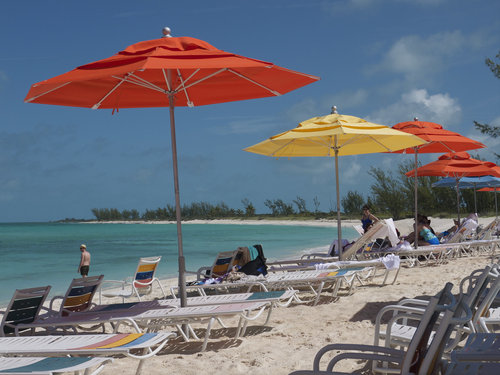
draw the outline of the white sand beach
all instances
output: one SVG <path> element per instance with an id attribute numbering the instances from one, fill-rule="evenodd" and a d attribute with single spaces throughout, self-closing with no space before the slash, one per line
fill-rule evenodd
<path id="1" fill-rule="evenodd" d="M 200 352 L 201 341 L 194 341 L 186 343 L 179 338 L 172 340 L 160 354 L 147 362 L 144 368 L 144 373 L 158 375 L 168 372 L 179 374 L 221 373 L 234 374 L 286 374 L 299 369 L 311 369 L 314 356 L 319 349 L 328 344 L 341 343 L 373 344 L 374 324 L 377 313 L 383 306 L 395 303 L 404 298 L 414 298 L 434 295 L 442 289 L 447 281 L 455 285 L 454 292 L 458 292 L 458 285 L 461 279 L 476 269 L 482 268 L 491 262 L 491 258 L 485 255 L 480 257 L 455 259 L 443 265 L 402 269 L 395 284 L 382 286 L 375 284 L 363 286 L 357 285 L 354 294 L 342 297 L 335 302 L 325 294 L 317 306 L 292 304 L 289 308 L 276 308 L 267 327 L 260 325 L 263 319 L 251 324 L 245 337 L 234 340 L 236 320 L 224 320 L 229 328 L 225 329 L 216 325 L 211 334 L 211 338 L 206 352 Z M 127 358 L 120 358 L 104 370 L 101 374 L 134 374 L 137 361 Z M 337 370 L 350 371 L 358 370 L 364 374 L 371 373 L 363 362 L 344 361 Z M 451 225 L 452 219 L 432 219 L 432 225 L 437 230 L 444 230 Z M 407 233 L 414 220 L 408 219 L 395 222 L 401 233 Z M 194 326 L 203 336 L 205 325 Z M 167 285 L 176 285 L 176 280 L 163 280 Z M 492 218 L 481 218 L 480 223 L 486 225 Z M 314 224 L 334 226 L 333 222 L 321 222 Z M 298 226 L 304 222 L 293 222 Z"/>
<path id="2" fill-rule="evenodd" d="M 433 266 L 417 268 L 403 268 L 395 285 L 380 286 L 376 285 L 358 286 L 353 295 L 345 296 L 334 302 L 325 295 L 317 306 L 299 305 L 275 309 L 268 326 L 250 325 L 246 336 L 237 340 L 233 339 L 235 328 L 225 329 L 215 326 L 206 352 L 200 353 L 201 342 L 195 341 L 187 343 L 179 339 L 172 340 L 159 355 L 151 359 L 145 364 L 144 373 L 158 375 L 168 372 L 179 374 L 193 375 L 202 373 L 253 374 L 286 374 L 299 369 L 311 369 L 314 356 L 321 347 L 333 343 L 346 343 L 373 344 L 374 323 L 377 313 L 383 306 L 394 303 L 404 298 L 411 298 L 434 295 L 449 281 L 455 284 L 455 293 L 460 280 L 474 270 L 483 267 L 491 261 L 485 256 L 478 258 L 461 258 L 440 266 Z M 137 361 L 127 358 L 120 358 L 104 370 L 101 374 L 134 374 Z M 337 369 L 347 371 L 365 368 L 363 363 L 346 361 Z M 226 320 L 227 327 L 236 327 L 237 321 Z M 200 325 L 197 333 L 204 333 Z M 370 373 L 365 369 L 362 373 Z"/>

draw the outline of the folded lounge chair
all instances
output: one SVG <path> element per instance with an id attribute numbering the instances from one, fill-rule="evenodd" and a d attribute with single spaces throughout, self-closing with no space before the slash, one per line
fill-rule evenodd
<path id="1" fill-rule="evenodd" d="M 456 309 L 458 304 L 451 293 L 452 284 L 448 283 L 444 290 L 430 300 L 408 348 L 406 351 L 380 346 L 349 344 L 337 344 L 327 345 L 318 352 L 313 362 L 313 370 L 299 371 L 294 372 L 289 375 L 332 375 L 341 373 L 333 371 L 335 366 L 339 361 L 346 359 L 367 360 L 372 362 L 372 369 L 374 373 L 423 374 L 431 373 L 440 361 L 442 353 L 443 343 L 447 340 L 450 333 L 450 328 L 464 319 L 470 317 L 470 310 L 465 318 L 456 316 Z M 325 370 L 320 370 L 320 364 L 325 354 L 339 351 L 349 351 L 337 355 L 328 362 Z M 437 328 L 438 316 L 443 313 L 438 325 L 436 334 L 429 340 L 431 332 Z M 451 302 L 447 305 L 443 304 L 446 300 Z M 392 365 L 389 369 L 388 364 Z"/>
<path id="2" fill-rule="evenodd" d="M 145 360 L 157 354 L 167 343 L 169 339 L 176 337 L 175 333 L 168 332 L 164 333 L 150 333 L 116 334 L 85 335 L 10 337 L 0 338 L 0 355 L 45 356 L 86 356 L 119 355 L 123 355 L 140 360 L 136 374 L 140 373 Z M 131 354 L 132 350 L 141 350 L 143 354 Z"/>
<path id="3" fill-rule="evenodd" d="M 140 258 L 135 274 L 131 279 L 119 280 L 104 280 L 102 284 L 110 284 L 119 285 L 122 289 L 104 289 L 101 287 L 99 295 L 99 303 L 102 303 L 102 296 L 109 297 L 121 297 L 124 303 L 125 298 L 136 297 L 141 301 L 141 295 L 148 294 L 152 292 L 153 283 L 157 283 L 164 297 L 166 297 L 162 286 L 158 278 L 155 277 L 155 273 L 162 256 L 158 256 L 156 257 L 150 257 Z"/>
<path id="4" fill-rule="evenodd" d="M 453 340 L 447 343 L 445 351 L 448 352 L 454 349 L 469 333 L 477 331 L 479 317 L 482 316 L 492 302 L 492 296 L 496 295 L 500 289 L 500 278 L 496 267 L 489 266 L 484 269 L 475 271 L 461 282 L 460 287 L 463 304 L 473 313 L 468 321 L 464 321 L 462 326 L 456 328 L 457 332 Z M 396 305 L 389 305 L 381 309 L 377 315 L 376 320 L 374 344 L 379 345 L 381 340 L 385 340 L 385 346 L 390 347 L 404 347 L 408 345 L 412 338 L 415 332 L 415 326 L 410 324 L 411 321 L 418 321 L 419 317 L 423 314 L 428 303 L 426 300 L 414 299 L 404 299 Z M 389 313 L 392 315 L 385 329 L 381 329 L 381 323 L 384 316 Z M 487 289 L 488 285 L 492 286 L 481 303 L 481 298 Z M 468 284 L 466 291 L 464 286 Z M 413 315 L 409 319 L 408 315 Z"/>
<path id="5" fill-rule="evenodd" d="M 42 375 L 56 375 L 68 372 L 78 373 L 84 370 L 86 375 L 95 375 L 102 371 L 103 367 L 107 364 L 113 362 L 112 358 L 75 357 L 53 357 L 49 358 L 45 357 L 0 357 L 0 374 L 21 375 L 19 374 Z M 92 367 L 96 367 L 95 371 L 89 372 Z"/>
<path id="6" fill-rule="evenodd" d="M 16 290 L 12 298 L 5 311 L 0 311 L 3 315 L 2 321 L 0 323 L 0 336 L 4 336 L 15 333 L 17 324 L 28 324 L 33 322 L 37 319 L 45 301 L 51 288 L 50 286 Z"/>

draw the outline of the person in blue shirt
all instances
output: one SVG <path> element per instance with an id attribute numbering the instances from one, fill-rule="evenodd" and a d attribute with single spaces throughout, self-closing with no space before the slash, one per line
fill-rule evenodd
<path id="1" fill-rule="evenodd" d="M 363 229 L 365 233 L 373 224 L 379 220 L 378 218 L 373 215 L 370 211 L 370 207 L 368 205 L 364 205 L 366 206 L 363 206 L 363 212 L 361 220 Z"/>
<path id="2" fill-rule="evenodd" d="M 419 235 L 419 236 L 423 239 L 419 240 L 419 245 L 425 246 L 426 245 L 436 245 L 440 243 L 439 239 L 437 237 L 434 233 L 429 227 L 426 221 L 419 221 L 417 228 Z"/>

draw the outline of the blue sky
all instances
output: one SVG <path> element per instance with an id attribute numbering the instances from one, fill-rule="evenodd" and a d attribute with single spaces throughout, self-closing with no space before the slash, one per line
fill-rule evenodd
<path id="1" fill-rule="evenodd" d="M 320 81 L 280 97 L 193 108 L 180 108 L 176 111 L 182 201 L 224 201 L 234 207 L 241 207 L 240 199 L 248 198 L 263 212 L 265 198 L 280 198 L 290 201 L 298 195 L 304 197 L 312 209 L 312 199 L 318 195 L 323 211 L 335 206 L 333 159 L 324 158 L 274 159 L 243 152 L 243 148 L 296 126 L 302 120 L 329 113 L 331 105 L 337 105 L 340 113 L 358 116 L 389 125 L 419 117 L 484 142 L 498 152 L 500 141 L 486 138 L 473 129 L 472 120 L 500 124 L 500 85 L 483 63 L 486 56 L 493 57 L 500 49 L 500 3 L 496 0 L 367 0 L 325 1 L 321 0 L 225 1 L 101 1 L 69 2 L 49 1 L 2 2 L 0 18 L 0 169 L 0 222 L 52 220 L 67 217 L 90 217 L 92 207 L 155 208 L 173 202 L 173 189 L 167 108 L 121 110 L 113 115 L 110 110 L 93 110 L 22 103 L 31 84 L 62 73 L 82 64 L 107 57 L 138 41 L 160 37 L 162 26 L 170 26 L 174 36 L 191 36 L 205 40 L 220 49 L 268 61 L 292 69 L 320 76 Z M 351 189 L 367 194 L 372 180 L 365 172 L 372 166 L 390 169 L 409 155 L 366 155 L 340 158 L 341 196 Z M 479 154 L 494 161 L 490 151 L 484 150 Z M 438 155 L 423 156 L 423 162 L 434 160 Z"/>

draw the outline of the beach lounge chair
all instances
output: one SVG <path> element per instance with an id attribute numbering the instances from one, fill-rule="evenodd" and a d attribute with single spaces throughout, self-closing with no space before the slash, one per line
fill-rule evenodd
<path id="1" fill-rule="evenodd" d="M 18 324 L 27 323 L 32 323 L 38 316 L 40 312 L 51 288 L 50 286 L 41 287 L 26 289 L 19 289 L 15 291 L 13 296 L 5 311 L 0 311 L 3 316 L 2 320 L 0 323 L 0 336 L 5 336 L 14 333 Z"/>
<path id="2" fill-rule="evenodd" d="M 313 363 L 313 370 L 299 371 L 294 372 L 289 375 L 327 375 L 342 374 L 334 371 L 335 365 L 340 361 L 346 359 L 367 360 L 372 362 L 372 371 L 376 373 L 417 374 L 427 374 L 432 372 L 435 365 L 440 362 L 442 351 L 442 343 L 447 340 L 447 336 L 450 332 L 449 328 L 466 318 L 470 318 L 470 310 L 465 318 L 455 316 L 458 304 L 451 293 L 452 284 L 448 283 L 444 289 L 436 296 L 431 298 L 406 351 L 380 346 L 349 344 L 337 344 L 327 345 L 318 352 Z M 350 351 L 339 354 L 329 361 L 325 370 L 319 369 L 324 355 L 331 352 L 337 353 L 341 351 Z M 429 340 L 432 330 L 436 330 L 436 334 Z M 437 325 L 439 316 L 442 312 L 442 317 Z M 448 305 L 444 305 L 446 301 L 450 301 Z"/>
<path id="3" fill-rule="evenodd" d="M 237 263 L 237 259 L 238 249 L 233 251 L 227 251 L 218 253 L 214 262 L 211 267 L 200 267 L 196 272 L 190 271 L 186 271 L 187 274 L 192 274 L 196 275 L 196 280 L 198 281 L 203 280 L 209 278 L 215 278 L 220 277 L 224 275 L 231 270 L 231 268 Z"/>
<path id="4" fill-rule="evenodd" d="M 383 280 L 381 284 L 384 285 L 387 281 L 390 271 L 395 271 L 395 275 L 391 284 L 394 284 L 399 274 L 400 268 L 400 260 L 399 256 L 392 254 L 388 254 L 387 256 L 368 260 L 342 261 L 325 262 L 320 260 L 313 262 L 298 262 L 290 261 L 290 263 L 282 262 L 270 267 L 267 271 L 271 272 L 294 271 L 300 270 L 345 269 L 372 267 L 373 272 L 366 274 L 363 278 L 358 280 L 363 284 L 366 279 L 374 280 L 378 275 L 378 271 L 383 269 Z"/>
<path id="5" fill-rule="evenodd" d="M 301 303 L 313 302 L 316 305 L 319 301 L 322 291 L 331 290 L 333 299 L 337 299 L 337 294 L 342 284 L 347 284 L 349 294 L 352 290 L 353 286 L 357 274 L 370 271 L 370 267 L 360 267 L 358 268 L 339 270 L 311 270 L 291 272 L 277 272 L 263 276 L 247 278 L 233 282 L 224 282 L 216 284 L 210 284 L 188 285 L 187 290 L 197 291 L 202 296 L 206 295 L 205 290 L 210 289 L 218 291 L 225 291 L 246 289 L 247 292 L 256 289 L 263 291 L 291 289 L 298 291 L 294 298 L 296 302 Z M 302 288 L 314 294 L 312 300 L 301 300 L 298 295 Z M 176 296 L 177 287 L 173 286 L 171 290 L 172 295 Z"/>
<path id="6" fill-rule="evenodd" d="M 43 320 L 38 320 L 26 326 L 20 326 L 20 328 L 33 328 L 37 327 L 49 329 L 73 329 L 86 325 L 101 326 L 109 322 L 113 327 L 114 331 L 118 332 L 121 325 L 129 325 L 137 332 L 153 331 L 170 327 L 175 327 L 184 339 L 188 341 L 190 336 L 198 339 L 190 324 L 199 323 L 204 324 L 208 322 L 202 349 L 206 348 L 213 323 L 217 321 L 221 324 L 221 319 L 227 317 L 240 317 L 236 332 L 236 338 L 245 333 L 249 321 L 253 321 L 260 317 L 269 306 L 265 326 L 269 321 L 273 307 L 271 302 L 251 301 L 213 305 L 206 305 L 182 307 L 173 307 L 164 299 L 165 305 L 155 308 L 150 308 L 146 305 L 134 304 L 124 304 L 124 306 L 110 305 L 110 307 L 97 310 L 71 314 L 67 316 L 50 316 Z"/>
<path id="7" fill-rule="evenodd" d="M 451 361 L 446 368 L 446 375 L 458 374 L 461 375 L 496 374 L 500 374 L 500 334 L 488 333 L 476 333 L 469 336 L 463 348 L 452 352 L 451 355 Z"/>
<path id="8" fill-rule="evenodd" d="M 55 296 L 51 299 L 49 307 L 50 309 L 49 314 L 56 314 L 60 316 L 64 316 L 76 312 L 82 312 L 90 309 L 93 305 L 93 298 L 100 286 L 104 276 L 100 275 L 98 276 L 92 276 L 83 278 L 73 279 L 65 295 L 63 296 Z M 60 306 L 57 311 L 55 307 L 55 301 L 61 300 Z"/>
<path id="9" fill-rule="evenodd" d="M 176 337 L 175 333 L 169 332 L 163 333 L 140 333 L 85 335 L 12 337 L 0 338 L 0 355 L 41 356 L 60 356 L 65 355 L 73 357 L 76 356 L 92 356 L 123 355 L 140 360 L 136 373 L 138 375 L 141 371 L 145 360 L 157 354 L 167 343 L 169 339 Z M 142 354 L 133 354 L 132 351 L 142 350 Z"/>
<path id="10" fill-rule="evenodd" d="M 465 322 L 461 327 L 456 327 L 457 332 L 453 340 L 447 343 L 446 352 L 453 350 L 468 334 L 477 330 L 479 317 L 482 316 L 491 302 L 491 293 L 496 294 L 500 288 L 500 278 L 496 267 L 488 266 L 481 270 L 474 271 L 471 275 L 463 279 L 460 284 L 461 295 L 463 302 L 472 313 L 470 320 Z M 385 346 L 390 347 L 403 347 L 408 345 L 412 338 L 416 330 L 414 325 L 409 324 L 408 314 L 412 314 L 413 318 L 409 321 L 419 320 L 417 316 L 423 314 L 428 303 L 426 300 L 414 299 L 404 299 L 396 305 L 392 305 L 386 306 L 379 311 L 376 318 L 374 341 L 374 345 L 379 345 L 381 340 L 385 340 Z M 385 329 L 381 329 L 383 318 L 390 312 L 392 315 Z M 481 299 L 490 283 L 491 287 L 489 292 L 480 304 Z M 467 287 L 465 291 L 465 284 Z"/>
<path id="11" fill-rule="evenodd" d="M 0 374 L 21 375 L 19 374 L 42 375 L 56 375 L 68 372 L 78 373 L 84 370 L 86 375 L 96 375 L 101 372 L 105 365 L 112 362 L 113 358 L 75 357 L 0 357 Z M 92 367 L 95 367 L 95 371 L 89 372 Z"/>
<path id="12" fill-rule="evenodd" d="M 343 260 L 354 260 L 361 258 L 359 255 L 367 245 L 373 244 L 376 239 L 381 237 L 384 238 L 390 236 L 395 245 L 397 241 L 397 234 L 392 219 L 388 219 L 386 220 L 378 220 L 366 233 L 362 230 L 361 235 L 362 236 L 343 251 Z M 339 260 L 339 256 L 333 256 L 328 253 L 323 253 L 314 252 L 303 254 L 300 259 L 290 259 L 267 262 L 267 264 L 271 269 L 286 265 L 300 265 L 309 266 L 312 264 L 322 262 L 334 262 Z M 391 227 L 388 226 L 388 222 L 392 223 Z"/>
<path id="13" fill-rule="evenodd" d="M 160 289 L 164 297 L 166 297 L 165 293 L 159 279 L 155 277 L 156 270 L 161 259 L 161 255 L 155 257 L 148 257 L 140 258 L 134 277 L 123 280 L 104 280 L 102 284 L 114 284 L 115 286 L 119 285 L 121 289 L 104 289 L 101 287 L 99 291 L 99 303 L 102 303 L 102 296 L 111 298 L 114 297 L 121 297 L 123 303 L 126 298 L 137 297 L 140 302 L 141 300 L 141 295 L 150 294 L 154 283 L 156 282 Z"/>

